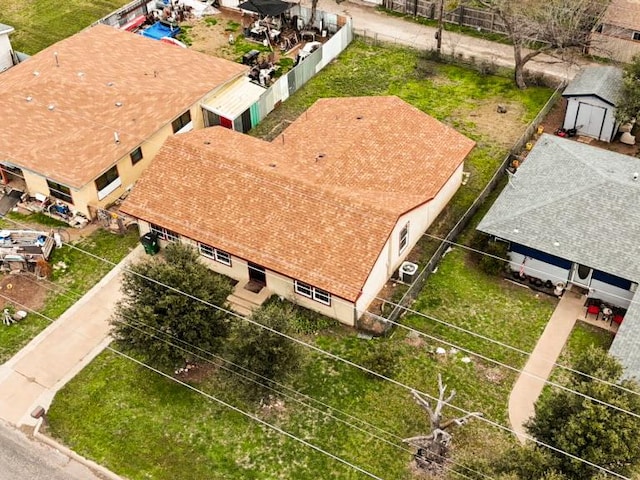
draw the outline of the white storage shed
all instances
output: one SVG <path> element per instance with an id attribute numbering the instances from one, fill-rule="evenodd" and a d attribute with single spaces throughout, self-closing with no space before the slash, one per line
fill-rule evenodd
<path id="1" fill-rule="evenodd" d="M 14 28 L 10 26 L 0 23 L 0 73 L 8 69 L 14 65 L 14 61 L 13 52 L 9 38 L 9 34 L 13 32 Z"/>
<path id="2" fill-rule="evenodd" d="M 568 85 L 563 93 L 563 97 L 567 99 L 567 105 L 563 127 L 565 129 L 576 129 L 577 134 L 607 142 L 611 142 L 615 137 L 619 125 L 615 117 L 616 107 L 619 101 L 622 87 L 622 69 L 610 66 L 595 66 L 583 69 L 578 74 Z"/>

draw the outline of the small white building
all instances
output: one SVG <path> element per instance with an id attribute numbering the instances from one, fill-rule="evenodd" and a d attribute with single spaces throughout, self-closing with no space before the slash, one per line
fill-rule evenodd
<path id="1" fill-rule="evenodd" d="M 582 69 L 566 88 L 562 95 L 567 101 L 567 105 L 563 127 L 565 129 L 576 129 L 578 135 L 590 137 L 610 143 L 615 137 L 619 124 L 615 118 L 616 108 L 619 101 L 622 87 L 622 69 L 610 66 L 595 66 Z"/>
<path id="2" fill-rule="evenodd" d="M 9 37 L 10 34 L 14 31 L 13 27 L 0 23 L 0 73 L 10 68 L 14 65 L 14 54 Z"/>
<path id="3" fill-rule="evenodd" d="M 354 325 L 461 185 L 464 160 L 476 143 L 396 97 L 320 99 L 275 139 L 268 142 L 217 126 L 169 138 L 120 209 L 139 220 L 141 235 L 154 230 L 163 241 L 178 241 L 194 245 L 212 269 L 241 282 L 247 282 L 349 325 Z"/>

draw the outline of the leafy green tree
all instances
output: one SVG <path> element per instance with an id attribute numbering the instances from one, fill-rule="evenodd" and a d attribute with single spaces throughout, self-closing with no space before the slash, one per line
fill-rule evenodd
<path id="1" fill-rule="evenodd" d="M 623 86 L 620 98 L 624 99 L 616 108 L 616 116 L 619 121 L 626 122 L 632 119 L 637 119 L 640 113 L 640 55 L 636 55 L 633 59 L 631 63 L 625 65 L 623 72 Z"/>
<path id="2" fill-rule="evenodd" d="M 122 289 L 124 297 L 118 304 L 112 321 L 114 337 L 121 348 L 140 355 L 152 364 L 165 368 L 172 368 L 192 360 L 196 357 L 184 349 L 201 354 L 197 349 L 213 352 L 219 350 L 230 331 L 230 323 L 225 312 L 205 304 L 196 298 L 218 306 L 224 306 L 233 286 L 227 278 L 212 271 L 199 261 L 199 255 L 192 247 L 172 242 L 165 248 L 162 256 L 149 259 L 133 265 L 123 274 Z M 191 298 L 164 285 L 186 292 L 195 298 Z"/>
<path id="3" fill-rule="evenodd" d="M 630 380 L 621 380 L 623 371 L 619 362 L 602 349 L 591 347 L 575 360 L 574 368 L 597 379 L 590 378 L 580 373 L 573 373 L 568 384 L 569 388 L 606 403 L 602 404 L 564 390 L 556 390 L 539 400 L 535 408 L 535 416 L 527 425 L 528 432 L 540 441 L 622 475 L 628 476 L 640 463 L 640 422 L 638 418 L 606 405 L 610 404 L 630 412 L 640 412 L 640 397 L 637 393 L 637 384 Z M 596 478 L 601 473 L 596 469 L 559 452 L 549 451 L 554 460 L 550 464 L 569 478 L 584 480 Z M 620 389 L 596 379 L 620 385 L 629 391 Z"/>
<path id="4" fill-rule="evenodd" d="M 244 321 L 236 324 L 230 345 L 233 361 L 238 367 L 234 367 L 238 372 L 256 381 L 244 381 L 248 393 L 252 396 L 261 396 L 267 389 L 255 382 L 270 385 L 265 379 L 281 381 L 288 375 L 294 372 L 299 366 L 302 354 L 300 345 L 285 337 L 276 333 L 249 322 Z M 250 318 L 254 321 L 282 333 L 290 334 L 296 312 L 289 303 L 268 303 L 253 312 Z"/>

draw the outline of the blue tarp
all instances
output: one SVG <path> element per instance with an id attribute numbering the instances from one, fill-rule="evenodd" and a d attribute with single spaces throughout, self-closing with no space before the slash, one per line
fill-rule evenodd
<path id="1" fill-rule="evenodd" d="M 173 37 L 177 36 L 180 32 L 180 28 L 178 26 L 174 27 L 169 26 L 160 22 L 156 22 L 155 24 L 142 31 L 142 35 L 151 38 L 158 40 L 165 37 Z"/>

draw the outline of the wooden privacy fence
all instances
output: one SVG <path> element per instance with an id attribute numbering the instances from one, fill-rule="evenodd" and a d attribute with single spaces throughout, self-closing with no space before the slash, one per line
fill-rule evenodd
<path id="1" fill-rule="evenodd" d="M 445 237 L 427 263 L 422 269 L 414 281 L 389 315 L 385 318 L 366 312 L 364 316 L 383 323 L 387 332 L 406 310 L 423 288 L 428 278 L 442 259 L 448 249 L 468 224 L 491 192 L 495 189 L 514 155 L 518 155 L 533 136 L 541 122 L 558 100 L 566 84 L 562 83 L 554 92 L 550 98 L 521 136 L 514 144 L 510 151 L 504 158 L 487 184 L 471 205 Z"/>
<path id="2" fill-rule="evenodd" d="M 499 17 L 493 12 L 481 9 L 464 6 L 459 6 L 454 9 L 445 13 L 443 18 L 444 22 L 483 30 L 491 32 L 504 34 L 506 31 L 506 27 Z M 438 18 L 438 10 L 439 2 L 433 2 L 425 0 L 385 0 L 384 4 L 385 8 L 396 12 L 434 20 Z"/>

